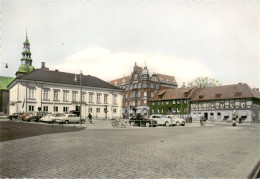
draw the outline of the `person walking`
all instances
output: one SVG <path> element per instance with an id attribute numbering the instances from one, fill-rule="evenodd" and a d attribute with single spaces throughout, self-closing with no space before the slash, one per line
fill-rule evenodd
<path id="1" fill-rule="evenodd" d="M 88 116 L 90 124 L 92 124 L 92 114 L 91 116 L 90 112 Z"/>

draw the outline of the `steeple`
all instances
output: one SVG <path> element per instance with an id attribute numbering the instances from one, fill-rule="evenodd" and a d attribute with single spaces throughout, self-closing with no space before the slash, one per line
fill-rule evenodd
<path id="1" fill-rule="evenodd" d="M 21 64 L 17 72 L 16 71 L 16 76 L 20 76 L 24 74 L 29 73 L 33 71 L 34 71 L 34 67 L 32 66 L 32 62 L 30 49 L 30 45 L 27 34 L 27 27 L 26 29 L 26 39 L 24 43 L 22 44 L 24 45 L 22 55 Z"/>

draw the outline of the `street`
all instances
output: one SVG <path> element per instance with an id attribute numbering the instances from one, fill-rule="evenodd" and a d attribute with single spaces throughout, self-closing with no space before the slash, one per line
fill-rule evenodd
<path id="1" fill-rule="evenodd" d="M 51 129 L 51 125 L 30 123 L 24 123 L 27 127 L 25 131 L 29 131 L 37 126 L 37 130 L 41 135 L 25 136 L 21 138 L 6 140 L 0 143 L 1 178 L 7 177 L 60 178 L 74 178 L 78 177 L 99 178 L 138 178 L 142 177 L 149 178 L 175 178 L 188 177 L 196 178 L 200 177 L 207 178 L 211 177 L 216 178 L 243 178 L 247 177 L 254 166 L 260 158 L 260 125 L 243 125 L 235 127 L 231 127 L 231 125 L 211 124 L 201 127 L 198 123 L 186 124 L 186 126 L 164 127 L 147 128 L 143 127 L 119 128 L 110 128 L 110 121 L 94 121 L 94 125 L 86 124 L 67 127 L 53 126 L 58 132 L 41 133 L 41 128 L 45 129 L 47 127 Z M 3 131 L 8 122 L 0 122 L 1 130 L 1 138 L 8 133 Z M 15 126 L 20 124 L 19 122 L 9 121 L 12 125 L 13 134 Z"/>

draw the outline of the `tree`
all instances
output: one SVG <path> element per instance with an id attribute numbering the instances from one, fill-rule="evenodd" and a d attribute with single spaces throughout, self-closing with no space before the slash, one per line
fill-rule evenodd
<path id="1" fill-rule="evenodd" d="M 199 77 L 197 78 L 196 78 L 192 81 L 188 83 L 188 86 L 193 87 L 191 86 L 196 86 L 200 88 L 209 87 L 213 87 L 222 85 L 220 84 L 222 83 L 217 80 L 212 78 L 206 77 Z"/>

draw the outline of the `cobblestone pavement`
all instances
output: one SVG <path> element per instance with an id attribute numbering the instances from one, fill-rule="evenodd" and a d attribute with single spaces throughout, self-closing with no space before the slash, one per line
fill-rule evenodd
<path id="1" fill-rule="evenodd" d="M 224 126 L 211 124 L 201 128 L 198 123 L 193 123 L 183 127 L 163 127 L 147 128 L 143 127 L 123 128 L 111 128 L 109 122 L 102 122 L 103 127 L 98 127 L 99 121 L 94 121 L 93 125 L 86 124 L 82 125 L 83 130 L 75 132 L 69 132 L 40 135 L 14 140 L 6 141 L 0 143 L 0 177 L 5 177 L 64 178 L 77 178 L 81 177 L 98 178 L 159 178 L 204 177 L 245 178 L 260 158 L 260 126 L 234 127 L 227 125 Z M 33 127 L 31 123 L 26 125 Z M 79 125 L 75 128 L 80 128 Z"/>

